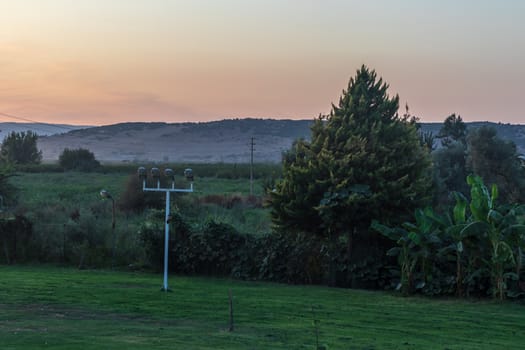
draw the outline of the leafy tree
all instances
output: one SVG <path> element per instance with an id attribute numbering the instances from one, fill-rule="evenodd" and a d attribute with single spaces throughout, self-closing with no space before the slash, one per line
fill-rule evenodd
<path id="1" fill-rule="evenodd" d="M 451 203 L 450 193 L 455 192 L 468 193 L 468 186 L 465 181 L 468 171 L 466 167 L 466 160 L 467 146 L 459 142 L 454 142 L 445 147 L 438 149 L 432 153 L 434 178 L 435 185 L 435 204 L 440 207 Z"/>
<path id="2" fill-rule="evenodd" d="M 460 115 L 456 115 L 455 113 L 447 117 L 444 122 L 443 126 L 440 131 L 437 137 L 438 138 L 442 139 L 442 145 L 447 146 L 454 142 L 460 142 L 464 144 L 466 143 L 467 130 L 467 126 L 463 121 Z"/>
<path id="3" fill-rule="evenodd" d="M 354 78 L 350 79 L 347 90 L 343 92 L 338 105 L 332 105 L 331 114 L 317 118 L 312 127 L 311 141 L 298 140 L 283 157 L 283 178 L 271 194 L 272 220 L 279 228 L 331 238 L 332 243 L 337 244 L 337 238 L 345 237 L 351 255 L 353 232 L 367 232 L 372 219 L 377 218 L 387 222 L 398 222 L 426 202 L 430 186 L 429 169 L 430 164 L 428 152 L 421 144 L 416 129 L 415 120 L 398 116 L 399 96 L 389 97 L 387 93 L 388 85 L 373 71 L 362 65 Z"/>
<path id="4" fill-rule="evenodd" d="M 491 127 L 483 126 L 469 132 L 467 139 L 467 151 L 466 164 L 467 168 L 470 172 L 480 176 L 486 184 L 497 184 L 502 201 L 510 203 L 525 202 L 525 170 L 520 164 L 516 146 L 513 142 L 504 140 L 498 137 L 495 129 Z"/>
<path id="5" fill-rule="evenodd" d="M 466 165 L 466 159 L 467 147 L 466 142 L 467 128 L 460 115 L 452 114 L 446 118 L 442 127 L 437 137 L 442 140 L 441 142 L 444 147 L 435 151 L 432 155 L 434 166 L 435 197 L 436 205 L 441 206 L 449 203 L 451 199 L 449 194 L 453 192 L 468 193 L 468 187 L 465 180 L 468 173 Z"/>
<path id="6" fill-rule="evenodd" d="M 446 119 L 443 127 L 440 132 L 440 137 L 444 138 L 444 147 L 433 152 L 434 174 L 434 180 L 436 184 L 436 205 L 448 204 L 449 194 L 454 191 L 468 194 L 469 190 L 464 180 L 470 174 L 480 175 L 486 183 L 497 184 L 503 201 L 512 203 L 525 201 L 525 169 L 521 165 L 516 146 L 513 142 L 504 140 L 498 137 L 496 129 L 486 126 L 470 130 L 464 137 L 466 128 L 460 117 L 453 114 Z"/>
<path id="7" fill-rule="evenodd" d="M 0 154 L 4 161 L 15 164 L 37 164 L 41 162 L 42 158 L 42 152 L 38 150 L 37 143 L 38 135 L 32 131 L 22 132 L 15 132 L 13 131 L 5 137 L 2 143 Z"/>
<path id="8" fill-rule="evenodd" d="M 81 148 L 75 149 L 71 149 L 65 148 L 61 155 L 59 157 L 59 162 L 60 166 L 67 170 L 90 171 L 94 170 L 100 167 L 100 163 L 96 159 L 94 154 L 90 151 L 86 149 Z"/>

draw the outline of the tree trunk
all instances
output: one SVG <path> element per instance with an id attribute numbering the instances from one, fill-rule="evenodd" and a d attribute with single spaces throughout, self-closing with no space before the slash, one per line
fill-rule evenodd
<path id="1" fill-rule="evenodd" d="M 461 265 L 461 256 L 458 250 L 456 250 L 456 265 L 457 263 L 456 270 L 456 292 L 458 297 L 462 297 L 463 295 L 463 290 L 462 281 L 463 279 Z"/>

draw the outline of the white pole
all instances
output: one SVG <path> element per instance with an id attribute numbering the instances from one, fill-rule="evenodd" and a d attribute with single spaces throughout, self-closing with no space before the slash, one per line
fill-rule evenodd
<path id="1" fill-rule="evenodd" d="M 157 168 L 153 178 L 157 178 L 157 187 L 147 187 L 146 180 L 146 169 L 143 167 L 139 167 L 138 172 L 139 176 L 142 180 L 142 187 L 143 191 L 162 192 L 166 192 L 165 224 L 165 236 L 164 259 L 164 273 L 163 286 L 161 290 L 165 291 L 169 291 L 168 286 L 168 265 L 169 241 L 170 197 L 170 193 L 173 192 L 189 193 L 193 192 L 193 177 L 191 169 L 186 169 L 184 173 L 188 180 L 191 180 L 190 184 L 190 188 L 182 189 L 184 188 L 175 188 L 175 185 L 173 177 L 173 172 L 170 168 L 165 170 L 166 176 L 172 177 L 172 183 L 171 188 L 160 188 L 160 174 Z"/>
<path id="2" fill-rule="evenodd" d="M 169 239 L 169 226 L 170 204 L 170 191 L 166 191 L 166 198 L 165 221 L 165 236 L 164 259 L 164 276 L 163 289 L 164 291 L 168 291 L 168 261 Z"/>

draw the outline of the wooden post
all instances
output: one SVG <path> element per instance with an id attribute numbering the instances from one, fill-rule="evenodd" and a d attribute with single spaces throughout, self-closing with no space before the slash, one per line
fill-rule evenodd
<path id="1" fill-rule="evenodd" d="M 230 288 L 229 291 L 229 332 L 233 332 L 234 331 L 234 327 L 233 310 L 233 305 L 232 292 Z"/>

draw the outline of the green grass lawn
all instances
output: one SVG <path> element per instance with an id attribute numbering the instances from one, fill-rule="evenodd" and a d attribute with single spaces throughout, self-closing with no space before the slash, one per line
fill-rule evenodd
<path id="1" fill-rule="evenodd" d="M 0 266 L 0 349 L 316 349 L 315 319 L 319 320 L 319 343 L 326 345 L 328 349 L 523 349 L 525 342 L 525 308 L 522 304 L 496 303 L 489 301 L 431 300 L 423 298 L 404 298 L 384 293 L 309 286 L 291 286 L 267 283 L 242 282 L 225 279 L 170 276 L 170 293 L 160 292 L 162 276 L 154 274 L 66 269 L 50 267 Z M 228 292 L 230 288 L 233 294 L 235 330 L 228 333 Z"/>

